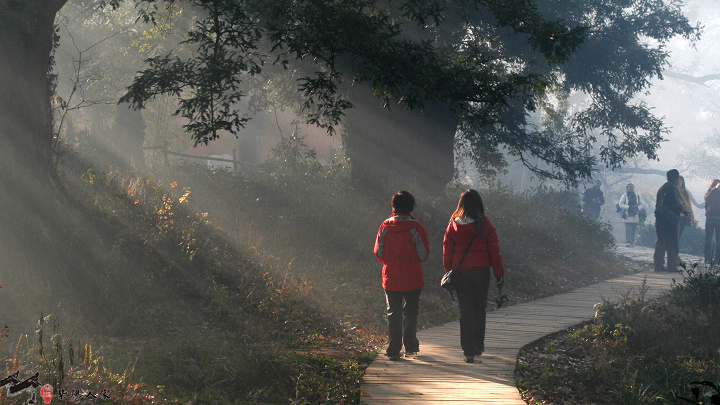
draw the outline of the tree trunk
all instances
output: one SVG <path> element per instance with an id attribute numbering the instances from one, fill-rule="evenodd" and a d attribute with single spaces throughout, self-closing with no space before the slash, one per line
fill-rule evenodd
<path id="1" fill-rule="evenodd" d="M 54 17 L 66 0 L 6 0 L 0 6 L 0 95 L 0 158 L 4 177 L 11 173 L 23 172 L 27 165 L 38 166 L 34 173 L 48 173 L 53 138 L 52 134 L 51 87 L 48 77 L 51 65 L 51 54 L 54 38 Z"/>
<path id="2" fill-rule="evenodd" d="M 77 226 L 67 219 L 68 204 L 61 204 L 58 191 L 53 185 L 51 156 L 53 139 L 51 100 L 51 84 L 48 76 L 51 66 L 51 54 L 54 38 L 54 16 L 67 0 L 5 0 L 0 3 L 0 106 L 0 283 L 4 284 L 0 296 L 3 300 L 0 308 L 18 306 L 27 311 L 34 311 L 42 304 L 47 310 L 47 302 L 34 301 L 40 292 L 54 283 L 65 285 L 49 270 L 68 269 L 62 263 L 78 263 L 81 259 L 75 258 L 67 248 L 71 243 L 68 237 Z"/>
<path id="3" fill-rule="evenodd" d="M 352 166 L 352 178 L 365 187 L 384 192 L 390 192 L 404 189 L 409 191 L 420 190 L 436 195 L 444 193 L 445 185 L 454 178 L 454 138 L 458 123 L 445 105 L 430 103 L 426 104 L 424 112 L 407 110 L 401 105 L 394 105 L 391 111 L 382 108 L 380 99 L 374 96 L 367 87 L 359 87 L 351 92 L 350 100 L 356 107 L 348 111 L 345 121 L 346 137 L 345 142 L 346 150 Z"/>

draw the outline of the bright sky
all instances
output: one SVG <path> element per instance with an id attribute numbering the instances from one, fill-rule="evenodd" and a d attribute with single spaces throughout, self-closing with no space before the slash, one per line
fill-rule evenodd
<path id="1" fill-rule="evenodd" d="M 705 86 L 666 76 L 664 81 L 656 81 L 648 96 L 643 97 L 659 116 L 664 116 L 672 132 L 667 136 L 669 141 L 663 144 L 659 153 L 660 161 L 651 163 L 652 167 L 665 170 L 682 165 L 678 155 L 701 147 L 701 141 L 712 134 L 716 128 L 720 128 L 720 80 L 707 82 Z M 720 50 L 717 46 L 720 41 L 720 3 L 716 0 L 699 0 L 686 3 L 682 8 L 693 24 L 699 22 L 705 27 L 700 40 L 693 48 L 685 39 L 675 39 L 667 46 L 670 52 L 672 65 L 668 70 L 672 72 L 691 75 L 696 77 L 720 72 Z M 685 176 L 688 187 L 697 199 L 702 197 L 710 179 L 693 179 Z"/>

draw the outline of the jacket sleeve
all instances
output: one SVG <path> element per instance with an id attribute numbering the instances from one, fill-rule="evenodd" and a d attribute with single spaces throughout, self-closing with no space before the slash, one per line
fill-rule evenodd
<path id="1" fill-rule="evenodd" d="M 385 263 L 384 258 L 384 237 L 388 231 L 382 224 L 379 228 L 374 248 L 374 253 L 380 262 Z"/>
<path id="2" fill-rule="evenodd" d="M 496 229 L 489 219 L 486 218 L 487 224 L 487 230 L 488 252 L 495 277 L 500 277 L 504 276 L 505 272 L 502 256 L 500 251 L 499 242 L 499 238 Z"/>
<path id="3" fill-rule="evenodd" d="M 450 223 L 447 228 L 444 235 L 443 244 L 443 265 L 445 272 L 449 272 L 452 267 L 452 262 L 454 254 L 455 248 L 455 242 L 453 238 L 453 232 L 452 223 Z"/>
<path id="4" fill-rule="evenodd" d="M 418 222 L 417 226 L 414 228 L 415 232 L 413 234 L 413 240 L 418 256 L 419 260 L 422 262 L 427 261 L 429 257 L 430 249 L 427 233 L 424 227 Z"/>
<path id="5" fill-rule="evenodd" d="M 620 209 L 627 210 L 629 209 L 629 207 L 627 199 L 627 194 L 623 194 L 618 204 Z M 638 197 L 638 201 L 639 203 L 639 199 Z"/>

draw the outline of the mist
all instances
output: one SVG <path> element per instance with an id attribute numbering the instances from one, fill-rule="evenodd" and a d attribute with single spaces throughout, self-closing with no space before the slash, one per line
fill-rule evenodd
<path id="1" fill-rule="evenodd" d="M 705 25 L 699 41 L 673 37 L 664 47 L 670 55 L 663 76 L 642 92 L 618 90 L 645 104 L 671 128 L 653 160 L 644 156 L 646 144 L 611 144 L 601 118 L 577 131 L 571 115 L 589 107 L 596 98 L 581 91 L 582 74 L 560 71 L 563 62 L 576 69 L 582 60 L 564 60 L 560 45 L 538 49 L 526 43 L 534 34 L 517 25 L 486 28 L 502 40 L 479 43 L 475 59 L 459 62 L 451 50 L 471 48 L 470 33 L 441 25 L 428 32 L 429 21 L 403 23 L 402 46 L 376 55 L 355 43 L 327 58 L 338 65 L 320 65 L 313 49 L 288 67 L 268 62 L 225 88 L 211 112 L 233 107 L 238 113 L 209 131 L 181 112 L 189 97 L 203 92 L 187 83 L 135 82 L 148 67 L 144 60 L 171 54 L 181 60 L 198 55 L 186 33 L 204 14 L 180 7 L 164 10 L 158 26 L 138 20 L 134 2 L 122 2 L 117 10 L 88 8 L 85 1 L 68 1 L 55 20 L 58 37 L 51 74 L 52 135 L 46 164 L 31 171 L 20 166 L 32 154 L 15 156 L 0 184 L 8 207 L 0 234 L 0 314 L 7 331 L 0 345 L 8 360 L 24 346 L 30 359 L 43 329 L 59 355 L 74 347 L 103 347 L 109 366 L 123 368 L 133 356 L 141 379 L 174 387 L 173 395 L 213 395 L 217 382 L 187 377 L 226 370 L 227 389 L 272 402 L 299 388 L 306 365 L 341 343 L 358 345 L 352 364 L 363 363 L 382 341 L 385 305 L 372 247 L 379 223 L 391 214 L 390 197 L 401 188 L 414 192 L 419 204 L 414 214 L 430 231 L 432 256 L 426 267 L 427 293 L 425 328 L 444 322 L 457 314 L 438 285 L 442 263 L 442 234 L 461 190 L 471 187 L 482 191 L 488 214 L 498 226 L 506 259 L 518 274 L 508 287 L 518 302 L 616 275 L 602 265 L 613 261 L 614 240 L 622 240 L 622 226 L 613 207 L 629 182 L 649 203 L 665 180 L 662 175 L 614 171 L 598 160 L 588 176 L 586 162 L 601 155 L 602 144 L 635 150 L 623 167 L 664 171 L 677 167 L 698 202 L 711 178 L 692 158 L 694 151 L 712 149 L 707 140 L 716 134 L 718 80 L 698 82 L 687 78 L 714 74 L 720 5 L 707 0 L 682 7 L 691 22 Z M 601 178 L 606 201 L 599 225 L 580 216 L 580 206 L 566 194 L 572 179 L 578 179 L 580 192 Z M 559 83 L 540 98 L 534 74 L 567 75 L 568 89 Z M 492 66 L 477 76 L 451 75 L 486 58 Z M 11 134 L 31 131 L 5 109 L 0 120 L 13 123 Z M 454 46 L 431 48 L 434 38 L 459 39 Z M 427 56 L 408 43 L 426 38 Z M 277 378 L 287 385 L 276 393 L 266 383 Z M 272 47 L 262 42 L 251 62 Z M 590 263 L 587 274 L 575 271 L 580 263 Z M 704 223 L 703 209 L 694 210 L 700 226 Z M 332 79 L 302 82 L 314 74 Z M 343 68 L 355 73 L 333 79 Z M 117 103 L 128 93 L 133 103 Z M 63 375 L 62 366 L 46 375 Z M 342 109 L 344 96 L 353 108 Z M 298 89 L 309 82 L 319 88 Z M 174 76 L 192 75 L 190 68 Z"/>

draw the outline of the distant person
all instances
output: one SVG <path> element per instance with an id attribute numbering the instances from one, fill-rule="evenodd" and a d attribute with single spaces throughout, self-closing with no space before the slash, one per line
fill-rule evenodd
<path id="1" fill-rule="evenodd" d="M 483 354 L 486 329 L 486 305 L 492 267 L 497 286 L 501 287 L 504 281 L 504 268 L 496 229 L 484 213 L 484 206 L 480 194 L 475 190 L 470 189 L 461 194 L 457 208 L 452 215 L 444 236 L 443 247 L 443 266 L 446 273 L 456 267 L 463 261 L 459 271 L 457 292 L 460 310 L 460 323 L 461 345 L 466 363 L 473 363 L 475 356 Z"/>
<path id="2" fill-rule="evenodd" d="M 626 246 L 630 247 L 634 245 L 636 240 L 637 228 L 639 221 L 639 211 L 644 208 L 640 196 L 635 191 L 634 185 L 631 183 L 626 185 L 626 192 L 620 199 L 618 204 L 619 208 L 625 210 L 626 216 L 623 220 L 625 227 L 625 234 Z"/>
<path id="3" fill-rule="evenodd" d="M 680 219 L 678 223 L 678 244 L 681 239 L 685 229 L 695 223 L 694 213 L 692 207 L 692 196 L 685 186 L 685 182 L 683 176 L 679 176 L 677 185 L 679 194 L 681 198 L 681 202 L 683 207 L 683 211 L 680 215 Z M 677 261 L 682 262 L 679 257 Z"/>
<path id="4" fill-rule="evenodd" d="M 680 215 L 684 210 L 679 192 L 677 186 L 679 179 L 679 173 L 675 168 L 666 173 L 668 181 L 658 190 L 655 211 L 656 223 L 655 225 L 657 238 L 655 247 L 654 258 L 654 263 L 655 271 L 668 271 L 673 272 L 677 271 L 678 261 L 678 249 L 679 245 L 678 232 L 678 223 L 680 219 Z M 667 269 L 664 265 L 666 252 L 667 254 Z"/>
<path id="5" fill-rule="evenodd" d="M 583 198 L 584 206 L 583 211 L 585 215 L 596 220 L 599 220 L 602 205 L 604 205 L 604 196 L 602 191 L 600 188 L 602 184 L 601 180 L 597 180 L 591 188 L 585 190 Z"/>
<path id="6" fill-rule="evenodd" d="M 717 263 L 718 259 L 718 244 L 720 244 L 720 179 L 713 179 L 710 184 L 704 197 L 705 205 L 705 215 L 706 219 L 705 226 L 705 232 L 704 255 L 706 265 L 713 265 Z M 713 243 L 713 236 L 715 239 L 715 243 Z"/>
<path id="7" fill-rule="evenodd" d="M 392 216 L 384 221 L 379 228 L 374 249 L 374 253 L 383 265 L 382 272 L 382 285 L 386 296 L 389 342 L 386 354 L 392 362 L 399 360 L 402 347 L 404 346 L 406 356 L 415 355 L 419 350 L 419 342 L 417 336 L 417 329 L 419 309 L 419 300 L 424 282 L 422 263 L 428 259 L 430 249 L 426 230 L 412 215 L 415 205 L 415 200 L 412 194 L 407 191 L 400 191 L 391 198 Z"/>

